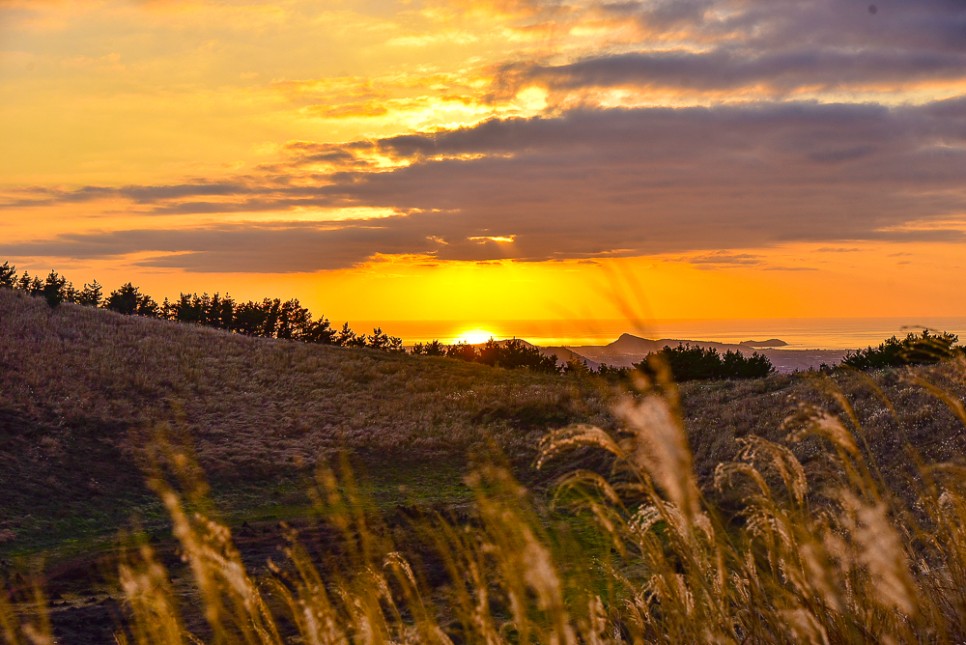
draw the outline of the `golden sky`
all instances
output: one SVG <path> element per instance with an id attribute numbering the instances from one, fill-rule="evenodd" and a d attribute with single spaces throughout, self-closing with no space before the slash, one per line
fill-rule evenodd
<path id="1" fill-rule="evenodd" d="M 958 295 L 966 250 L 966 11 L 962 0 L 881 1 L 823 0 L 652 0 L 619 2 L 584 0 L 398 1 L 0 0 L 0 258 L 36 273 L 56 269 L 79 284 L 96 278 L 110 289 L 129 279 L 159 299 L 191 291 L 230 291 L 236 298 L 293 297 L 334 320 L 479 320 L 613 318 L 632 313 L 657 318 L 746 318 L 864 316 L 966 316 L 966 300 Z"/>

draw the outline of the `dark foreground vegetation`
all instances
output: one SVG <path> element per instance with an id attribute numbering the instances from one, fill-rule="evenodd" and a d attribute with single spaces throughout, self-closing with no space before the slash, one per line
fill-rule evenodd
<path id="1" fill-rule="evenodd" d="M 894 367 L 936 364 L 966 354 L 966 347 L 956 345 L 959 336 L 947 332 L 935 333 L 927 329 L 918 334 L 910 333 L 900 341 L 895 335 L 874 348 L 870 347 L 847 354 L 841 363 L 846 366 L 862 370 L 880 369 Z"/>
<path id="2" fill-rule="evenodd" d="M 674 348 L 666 346 L 660 351 L 649 355 L 641 362 L 635 365 L 636 369 L 652 378 L 656 378 L 658 369 L 669 369 L 672 379 L 677 383 L 695 380 L 708 380 L 762 378 L 773 373 L 774 369 L 768 358 L 756 353 L 747 358 L 737 351 L 727 351 L 723 356 L 713 348 L 693 347 L 681 344 Z"/>
<path id="3" fill-rule="evenodd" d="M 376 351 L 273 341 L 74 306 L 58 307 L 0 289 L 0 565 L 8 592 L 0 597 L 0 633 L 6 643 L 38 643 L 52 632 L 68 643 L 507 642 L 955 643 L 966 637 L 966 361 L 961 357 L 926 366 L 672 384 L 663 369 L 636 390 L 613 389 L 601 379 L 563 379 L 527 370 L 494 370 L 467 362 Z"/>

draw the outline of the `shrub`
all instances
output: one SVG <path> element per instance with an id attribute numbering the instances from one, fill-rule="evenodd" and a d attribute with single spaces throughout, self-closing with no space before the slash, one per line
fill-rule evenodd
<path id="1" fill-rule="evenodd" d="M 723 357 L 713 348 L 680 344 L 674 348 L 666 346 L 660 351 L 650 354 L 633 367 L 649 376 L 652 380 L 656 378 L 660 365 L 668 368 L 676 382 L 698 380 L 762 378 L 774 372 L 774 367 L 766 356 L 755 353 L 747 359 L 739 352 L 729 350 Z"/>
<path id="2" fill-rule="evenodd" d="M 842 361 L 843 365 L 862 370 L 866 370 L 900 366 L 934 364 L 953 357 L 961 351 L 954 346 L 959 341 L 956 335 L 946 332 L 935 334 L 926 329 L 919 335 L 910 332 L 902 341 L 894 335 L 875 348 L 871 347 L 848 353 Z"/>
<path id="3" fill-rule="evenodd" d="M 607 364 L 601 364 L 598 368 L 596 372 L 598 376 L 612 383 L 624 383 L 628 382 L 633 371 L 633 368 L 612 366 Z"/>
<path id="4" fill-rule="evenodd" d="M 446 351 L 446 356 L 469 362 L 477 362 L 479 355 L 475 347 L 464 342 L 459 342 L 448 347 Z"/>
<path id="5" fill-rule="evenodd" d="M 426 344 L 420 343 L 416 343 L 412 348 L 411 353 L 414 355 L 437 356 L 446 356 L 446 347 L 438 340 L 434 340 Z"/>
<path id="6" fill-rule="evenodd" d="M 559 373 L 556 355 L 544 356 L 538 348 L 518 339 L 514 339 L 503 341 L 497 341 L 492 338 L 477 348 L 463 343 L 450 346 L 446 355 L 468 361 L 475 361 L 493 367 L 502 367 L 508 369 L 526 368 L 533 371 L 549 373 Z"/>

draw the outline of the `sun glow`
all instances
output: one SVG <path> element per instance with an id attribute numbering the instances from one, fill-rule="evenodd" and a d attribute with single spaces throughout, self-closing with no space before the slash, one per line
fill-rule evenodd
<path id="1" fill-rule="evenodd" d="M 460 333 L 456 340 L 458 342 L 464 342 L 470 344 L 482 344 L 494 337 L 493 333 L 489 331 L 480 329 L 473 329 Z"/>

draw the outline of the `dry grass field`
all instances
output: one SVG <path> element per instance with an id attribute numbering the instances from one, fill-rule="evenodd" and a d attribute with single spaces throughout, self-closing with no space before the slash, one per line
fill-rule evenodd
<path id="1" fill-rule="evenodd" d="M 250 503 L 247 493 L 269 487 L 291 488 L 319 464 L 348 451 L 362 468 L 371 462 L 373 475 L 393 483 L 397 474 L 421 470 L 432 481 L 438 469 L 448 478 L 465 471 L 467 456 L 494 445 L 523 465 L 531 460 L 541 432 L 575 421 L 602 422 L 600 394 L 585 384 L 518 371 L 510 372 L 447 359 L 251 338 L 196 327 L 67 305 L 51 310 L 43 300 L 0 289 L 0 486 L 4 490 L 0 554 L 30 549 L 56 538 L 79 539 L 87 528 L 112 536 L 127 511 L 117 502 L 154 503 L 155 496 L 145 489 L 139 459 L 161 425 L 189 446 L 218 493 Z M 91 507 L 118 510 L 115 520 L 106 524 Z M 279 501 L 264 493 L 266 505 Z M 304 499 L 304 491 L 296 490 L 293 497 Z M 426 494 L 439 488 L 434 480 Z"/>
<path id="2" fill-rule="evenodd" d="M 136 643 L 568 642 L 957 642 L 966 636 L 966 367 L 961 360 L 929 368 L 775 376 L 753 381 L 655 385 L 624 393 L 594 377 L 547 376 L 434 358 L 245 338 L 205 329 L 66 305 L 52 310 L 42 301 L 0 289 L 0 552 L 8 590 L 0 607 L 0 632 L 6 642 L 104 642 L 104 638 Z"/>

